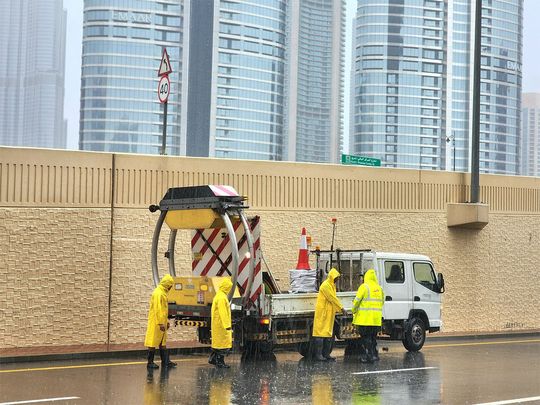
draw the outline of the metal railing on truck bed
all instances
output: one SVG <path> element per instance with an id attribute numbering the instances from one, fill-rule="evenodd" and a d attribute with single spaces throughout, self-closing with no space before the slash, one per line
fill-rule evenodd
<path id="1" fill-rule="evenodd" d="M 272 318 L 283 317 L 313 316 L 317 297 L 317 293 L 298 293 L 296 294 L 268 294 L 266 297 L 264 312 Z M 346 310 L 349 311 L 352 309 L 352 302 L 357 292 L 338 292 L 337 296 Z"/>

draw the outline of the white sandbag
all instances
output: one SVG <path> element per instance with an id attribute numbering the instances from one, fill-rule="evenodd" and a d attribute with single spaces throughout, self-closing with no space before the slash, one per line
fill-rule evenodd
<path id="1" fill-rule="evenodd" d="M 317 292 L 317 282 L 316 278 L 317 270 L 289 270 L 290 282 L 290 293 L 300 293 Z"/>

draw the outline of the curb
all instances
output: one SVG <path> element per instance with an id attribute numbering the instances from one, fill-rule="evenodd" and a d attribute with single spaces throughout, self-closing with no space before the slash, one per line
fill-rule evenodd
<path id="1" fill-rule="evenodd" d="M 0 357 L 0 365 L 10 363 L 57 361 L 68 360 L 81 360 L 104 359 L 116 359 L 137 358 L 146 359 L 146 355 L 147 351 L 144 349 L 136 349 L 132 350 L 100 351 L 73 353 L 34 354 L 28 355 Z M 181 348 L 172 348 L 168 349 L 171 355 L 188 355 L 209 353 L 210 347 L 183 347 Z"/>
<path id="2" fill-rule="evenodd" d="M 476 340 L 483 339 L 483 340 L 504 338 L 519 337 L 527 337 L 536 336 L 540 337 L 540 330 L 532 330 L 528 331 L 521 331 L 491 332 L 479 332 L 467 334 L 460 334 L 458 335 L 441 333 L 429 334 L 427 335 L 430 340 L 434 339 L 439 340 Z"/>

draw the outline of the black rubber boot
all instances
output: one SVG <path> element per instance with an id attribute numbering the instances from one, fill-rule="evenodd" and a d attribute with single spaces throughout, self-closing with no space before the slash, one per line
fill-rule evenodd
<path id="1" fill-rule="evenodd" d="M 159 367 L 158 365 L 154 363 L 155 349 L 149 349 L 147 355 L 147 368 L 150 369 L 158 369 Z"/>
<path id="2" fill-rule="evenodd" d="M 373 336 L 370 336 L 367 343 L 366 348 L 367 361 L 368 363 L 372 363 L 375 361 L 374 356 L 374 341 Z"/>
<path id="3" fill-rule="evenodd" d="M 335 357 L 330 356 L 333 346 L 333 339 L 331 338 L 323 338 L 323 346 L 322 355 L 325 359 L 327 361 L 336 361 Z"/>
<path id="4" fill-rule="evenodd" d="M 368 349 L 369 343 L 367 337 L 364 335 L 360 338 L 359 353 L 360 362 L 363 363 L 368 363 Z"/>
<path id="5" fill-rule="evenodd" d="M 227 369 L 231 367 L 230 366 L 224 363 L 224 355 L 217 354 L 216 357 L 216 367 L 219 368 L 223 368 Z"/>
<path id="6" fill-rule="evenodd" d="M 170 360 L 168 350 L 165 348 L 167 347 L 160 347 L 160 356 L 162 364 L 163 367 L 172 368 L 176 367 L 178 365 Z"/>
<path id="7" fill-rule="evenodd" d="M 311 343 L 313 348 L 313 360 L 316 361 L 326 361 L 326 360 L 323 356 L 322 351 L 323 353 L 323 338 L 317 337 L 313 338 Z"/>
<path id="8" fill-rule="evenodd" d="M 213 350 L 209 356 L 208 363 L 212 365 L 216 365 L 216 354 Z"/>
<path id="9" fill-rule="evenodd" d="M 377 347 L 377 341 L 375 337 L 373 340 L 373 349 L 374 347 L 373 355 L 374 361 L 380 361 L 379 354 Z"/>

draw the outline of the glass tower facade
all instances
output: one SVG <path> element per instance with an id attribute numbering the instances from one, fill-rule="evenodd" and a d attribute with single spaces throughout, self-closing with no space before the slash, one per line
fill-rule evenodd
<path id="1" fill-rule="evenodd" d="M 216 157 L 269 160 L 282 160 L 284 147 L 283 112 L 285 55 L 285 30 L 286 2 L 282 0 L 272 0 L 232 1 L 220 0 L 219 5 L 219 23 L 216 28 L 217 42 L 217 71 L 213 81 L 216 90 L 213 102 L 216 119 L 212 121 L 210 134 L 215 133 L 215 137 L 210 136 L 210 155 Z"/>
<path id="2" fill-rule="evenodd" d="M 288 140 L 288 159 L 294 161 L 317 162 L 338 162 L 342 148 L 342 120 L 344 97 L 343 81 L 344 65 L 345 2 L 340 0 L 302 0 L 288 3 L 288 24 L 286 93 L 287 118 L 286 133 Z"/>
<path id="3" fill-rule="evenodd" d="M 180 155 L 180 95 L 182 91 L 181 80 L 181 47 L 183 19 L 183 6 L 181 1 L 151 0 L 84 0 L 84 13 L 81 94 L 80 150 L 158 154 L 161 150 L 163 126 L 163 106 L 157 98 L 158 79 L 157 74 L 164 46 L 167 50 L 173 71 L 169 76 L 171 84 L 171 92 L 168 103 L 167 126 L 167 154 Z"/>
<path id="4" fill-rule="evenodd" d="M 161 149 L 163 107 L 157 100 L 157 70 L 163 46 L 168 49 L 173 70 L 168 108 L 167 153 L 173 155 L 204 156 L 223 158 L 269 160 L 336 161 L 341 150 L 343 86 L 344 0 L 304 0 L 291 2 L 284 0 L 85 0 L 83 42 L 80 137 L 80 148 L 88 150 L 156 154 Z"/>
<path id="5" fill-rule="evenodd" d="M 62 0 L 38 1 L 5 0 L 0 2 L 2 9 L 0 16 L 0 145 L 57 148 L 66 148 L 66 125 L 63 118 L 66 21 L 66 13 L 63 9 Z"/>
<path id="6" fill-rule="evenodd" d="M 523 39 L 523 0 L 483 0 L 482 17 L 482 63 L 481 82 L 480 149 L 480 170 L 488 173 L 511 174 L 519 174 L 519 150 L 521 123 L 522 53 Z"/>
<path id="7" fill-rule="evenodd" d="M 380 158 L 384 166 L 420 169 L 434 169 L 467 171 L 470 167 L 470 152 L 472 99 L 474 2 L 467 0 L 361 0 L 358 4 L 355 26 L 354 94 L 351 104 L 351 128 L 350 147 L 351 153 Z M 522 41 L 522 0 L 483 0 L 482 40 L 480 166 L 481 172 L 518 174 L 518 153 L 519 137 Z"/>
<path id="8" fill-rule="evenodd" d="M 540 176 L 540 93 L 523 93 L 522 126 L 522 134 L 520 152 L 520 163 L 521 167 L 520 174 L 528 176 Z"/>

